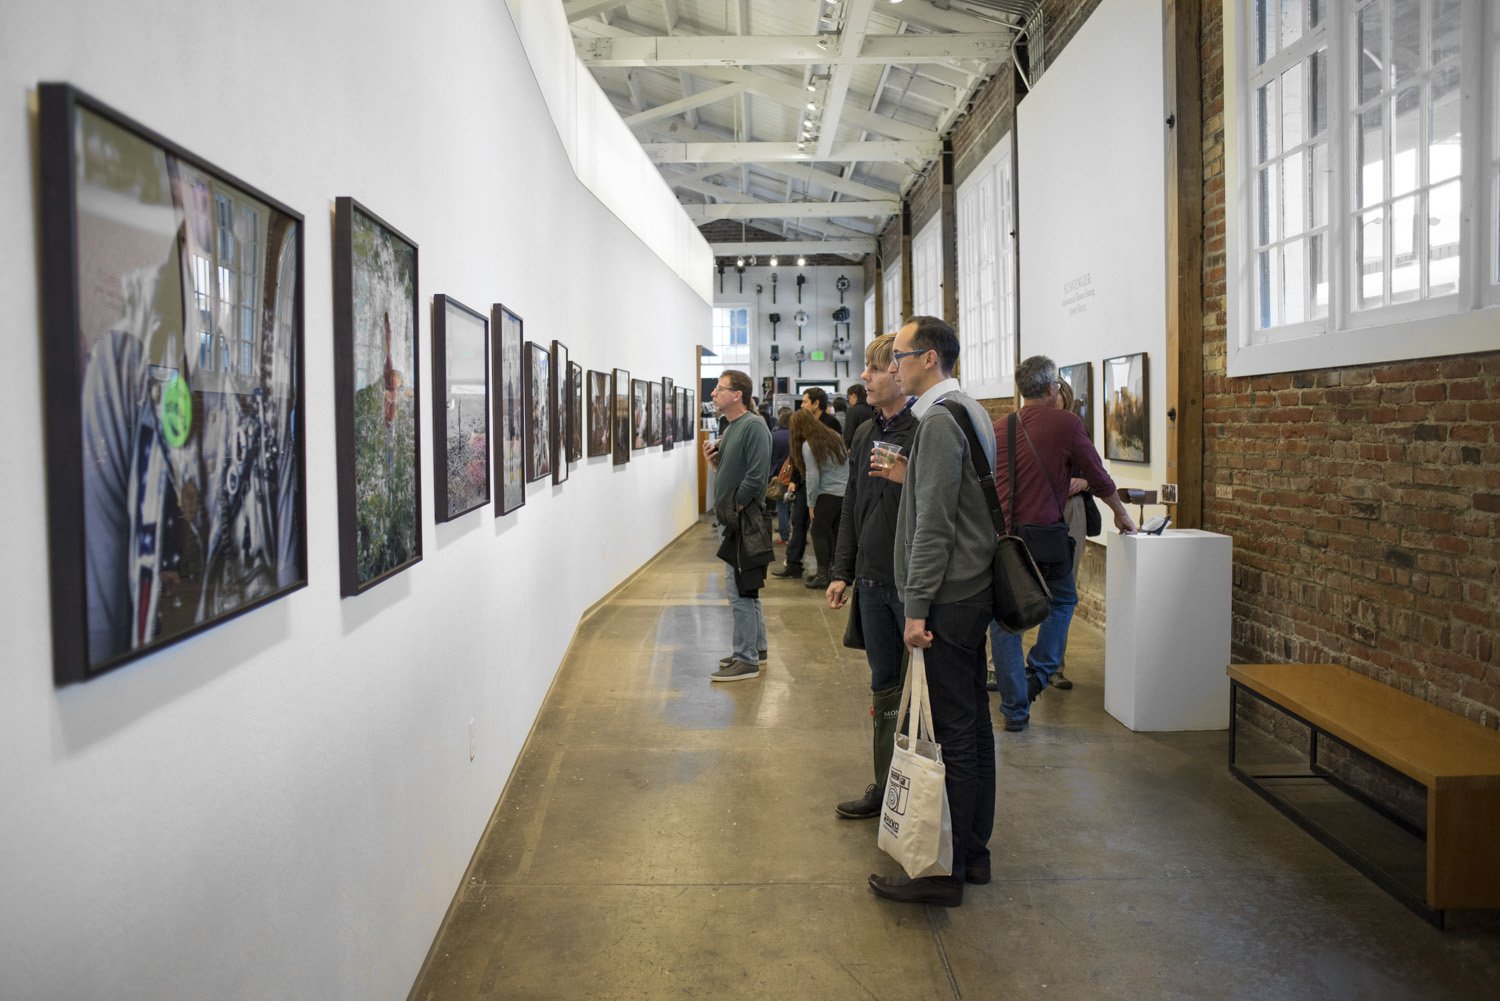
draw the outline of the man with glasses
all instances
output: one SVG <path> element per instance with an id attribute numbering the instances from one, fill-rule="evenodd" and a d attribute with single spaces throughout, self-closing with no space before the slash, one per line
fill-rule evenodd
<path id="1" fill-rule="evenodd" d="M 962 904 L 964 882 L 988 883 L 991 871 L 988 842 L 993 825 L 995 802 L 994 740 L 985 685 L 984 632 L 992 617 L 992 563 L 996 540 L 989 508 L 972 462 L 967 433 L 945 403 L 959 407 L 992 465 L 994 441 L 990 417 L 953 379 L 961 346 L 952 328 L 940 319 L 919 315 L 900 328 L 894 341 L 891 370 L 902 393 L 918 397 L 910 411 L 917 420 L 898 509 L 894 551 L 894 583 L 905 614 L 903 636 L 906 646 L 923 649 L 936 738 L 942 747 L 953 839 L 953 875 L 943 877 L 870 876 L 869 883 L 875 894 L 894 901 L 955 906 Z"/>

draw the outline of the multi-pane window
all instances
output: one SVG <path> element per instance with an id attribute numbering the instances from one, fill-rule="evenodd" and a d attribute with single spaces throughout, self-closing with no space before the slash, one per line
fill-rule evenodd
<path id="1" fill-rule="evenodd" d="M 1226 119 L 1236 146 L 1227 189 L 1241 196 L 1230 216 L 1230 267 L 1236 336 L 1231 343 L 1231 372 L 1269 371 L 1445 354 L 1500 347 L 1499 328 L 1477 313 L 1500 300 L 1500 0 L 1226 0 L 1235 12 L 1237 45 L 1231 53 L 1234 109 Z"/>
<path id="2" fill-rule="evenodd" d="M 902 302 L 902 264 L 899 258 L 885 267 L 883 289 L 884 314 L 888 327 L 892 330 L 896 330 L 905 318 Z"/>
<path id="3" fill-rule="evenodd" d="M 942 317 L 941 286 L 942 269 L 941 246 L 941 228 L 939 219 L 935 217 L 914 238 L 912 246 L 913 315 Z"/>
<path id="4" fill-rule="evenodd" d="M 257 363 L 259 298 L 262 291 L 264 209 L 196 171 L 185 176 L 187 226 L 194 311 L 191 320 L 198 346 L 197 370 L 247 378 L 254 376 Z"/>
<path id="5" fill-rule="evenodd" d="M 989 396 L 1009 394 L 1014 365 L 1016 273 L 1013 173 L 1010 136 L 1006 135 L 957 191 L 957 224 L 959 319 L 958 332 L 961 343 L 961 379 L 967 390 Z"/>
<path id="6" fill-rule="evenodd" d="M 744 306 L 714 308 L 713 348 L 718 357 L 718 364 L 725 366 L 746 365 L 750 362 L 749 335 L 749 308 Z"/>
<path id="7" fill-rule="evenodd" d="M 876 299 L 876 290 L 872 287 L 865 298 L 864 307 L 864 343 L 867 344 L 884 331 L 877 332 L 876 327 L 875 305 Z"/>

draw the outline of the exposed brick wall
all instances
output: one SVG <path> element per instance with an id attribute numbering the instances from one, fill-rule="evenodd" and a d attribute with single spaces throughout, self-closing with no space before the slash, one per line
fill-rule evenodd
<path id="1" fill-rule="evenodd" d="M 1015 74 L 1012 67 L 1006 66 L 978 91 L 965 114 L 956 124 L 952 133 L 954 152 L 954 186 L 962 185 L 985 156 L 1014 125 L 1014 107 L 1016 87 Z"/>
<path id="2" fill-rule="evenodd" d="M 927 223 L 940 211 L 942 188 L 940 167 L 934 165 L 924 173 L 908 191 L 906 200 L 910 208 L 913 235 L 920 232 Z"/>

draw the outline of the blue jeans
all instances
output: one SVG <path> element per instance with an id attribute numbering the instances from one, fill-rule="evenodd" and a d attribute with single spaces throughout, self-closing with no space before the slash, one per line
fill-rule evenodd
<path id="1" fill-rule="evenodd" d="M 1027 673 L 1036 674 L 1043 690 L 1048 687 L 1052 675 L 1058 671 L 1066 648 L 1069 628 L 1078 599 L 1073 571 L 1070 565 L 1065 576 L 1046 580 L 1052 596 L 1051 613 L 1040 624 L 1036 641 L 1029 653 L 1023 656 L 1021 635 L 1008 633 L 992 620 L 989 627 L 992 653 L 1002 712 L 1007 720 L 1024 721 L 1029 719 L 1029 700 L 1027 690 Z"/>
<path id="2" fill-rule="evenodd" d="M 904 654 L 904 629 L 905 617 L 902 603 L 894 585 L 859 579 L 855 589 L 855 600 L 859 602 L 862 629 L 868 662 L 871 670 L 871 691 L 878 692 L 901 684 L 901 667 Z"/>
<path id="3" fill-rule="evenodd" d="M 737 590 L 735 568 L 725 562 L 725 574 L 726 590 L 733 618 L 732 656 L 741 661 L 754 665 L 759 663 L 759 650 L 767 648 L 766 631 L 762 604 L 759 597 L 751 598 L 742 597 Z"/>

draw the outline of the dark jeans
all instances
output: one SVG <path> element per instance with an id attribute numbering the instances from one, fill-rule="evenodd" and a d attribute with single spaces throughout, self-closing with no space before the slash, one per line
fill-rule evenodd
<path id="1" fill-rule="evenodd" d="M 965 600 L 930 606 L 926 627 L 933 635 L 932 646 L 924 654 L 936 737 L 942 748 L 953 835 L 953 881 L 963 882 L 966 866 L 990 862 L 988 843 L 993 829 L 996 794 L 995 744 L 986 689 L 985 634 L 993 613 L 991 589 L 987 587 Z"/>
<path id="2" fill-rule="evenodd" d="M 791 513 L 791 537 L 788 543 L 786 553 L 786 565 L 793 568 L 801 568 L 806 548 L 809 520 L 807 507 L 804 501 L 804 494 L 799 491 L 790 501 Z"/>
<path id="3" fill-rule="evenodd" d="M 905 617 L 902 604 L 894 585 L 861 579 L 856 582 L 855 599 L 859 602 L 862 628 L 867 658 L 871 671 L 871 690 L 876 693 L 901 683 L 901 666 L 905 650 L 903 638 Z"/>
<path id="4" fill-rule="evenodd" d="M 817 499 L 810 529 L 820 575 L 827 576 L 833 564 L 834 549 L 841 519 L 843 495 L 822 494 Z"/>

